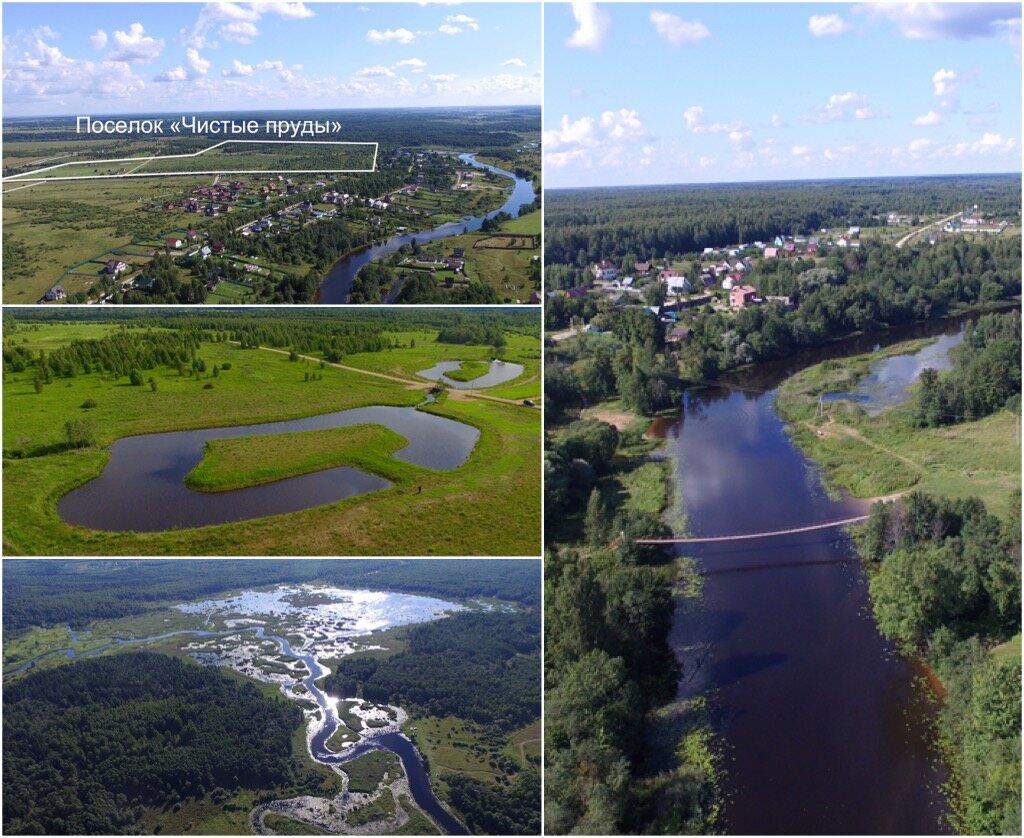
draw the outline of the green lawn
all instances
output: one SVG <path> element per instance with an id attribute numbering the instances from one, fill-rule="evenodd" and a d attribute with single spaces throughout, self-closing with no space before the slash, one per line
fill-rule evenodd
<path id="1" fill-rule="evenodd" d="M 387 750 L 373 750 L 351 761 L 344 764 L 343 769 L 349 778 L 349 790 L 353 792 L 372 793 L 385 778 L 389 782 L 404 774 L 400 760 L 396 754 Z"/>
<path id="2" fill-rule="evenodd" d="M 403 483 L 410 468 L 396 462 L 385 465 L 395 485 L 382 491 L 294 513 L 208 527 L 155 533 L 103 532 L 67 525 L 56 515 L 58 498 L 101 473 L 109 454 L 100 446 L 4 461 L 4 548 L 7 555 L 78 554 L 152 555 L 538 555 L 540 550 L 540 411 L 459 397 L 429 410 L 480 428 L 481 436 L 467 463 L 449 472 L 424 471 L 415 480 L 423 490 L 413 496 Z M 244 350 L 227 343 L 203 343 L 198 355 L 209 365 L 231 364 L 215 378 L 207 371 L 200 380 L 164 368 L 155 371 L 157 392 L 97 373 L 56 380 L 35 393 L 30 372 L 7 375 L 3 394 L 3 450 L 41 453 L 63 444 L 66 421 L 88 419 L 102 447 L 125 435 L 282 420 L 371 404 L 414 405 L 422 399 L 422 389 L 359 373 L 287 360 L 287 355 L 261 350 Z M 304 382 L 304 373 L 314 367 L 323 380 Z M 81 407 L 88 399 L 97 403 L 91 410 Z"/>

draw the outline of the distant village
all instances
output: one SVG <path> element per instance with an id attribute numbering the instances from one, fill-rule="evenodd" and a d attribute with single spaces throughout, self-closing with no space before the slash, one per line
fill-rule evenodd
<path id="1" fill-rule="evenodd" d="M 758 262 L 800 258 L 817 259 L 837 250 L 861 248 L 861 227 L 854 225 L 841 232 L 822 230 L 819 235 L 795 236 L 778 234 L 770 241 L 757 241 L 721 248 L 707 247 L 699 254 L 670 263 L 665 260 L 648 259 L 621 266 L 606 259 L 590 264 L 590 285 L 548 292 L 548 298 L 562 296 L 574 300 L 597 298 L 613 305 L 626 305 L 661 297 L 664 302 L 646 307 L 666 326 L 666 339 L 670 344 L 688 341 L 690 329 L 676 325 L 682 312 L 707 306 L 715 310 L 736 312 L 750 306 L 774 304 L 793 309 L 795 302 L 788 296 L 762 295 L 747 279 Z M 989 219 L 974 206 L 951 219 L 922 229 L 930 246 L 946 236 L 967 233 L 998 234 L 1008 227 L 1008 221 Z M 917 217 L 890 212 L 880 218 L 888 226 L 913 227 L 921 222 Z M 683 262 L 694 267 L 688 276 L 678 266 Z"/>

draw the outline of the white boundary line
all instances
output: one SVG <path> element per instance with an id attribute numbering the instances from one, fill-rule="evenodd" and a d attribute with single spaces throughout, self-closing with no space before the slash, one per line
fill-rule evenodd
<path id="1" fill-rule="evenodd" d="M 275 140 L 232 140 L 225 140 L 194 153 L 85 161 L 70 161 L 2 178 L 0 182 L 41 182 L 92 179 L 112 179 L 134 177 L 182 176 L 254 174 L 319 174 L 342 173 L 375 173 L 379 146 L 377 142 Z M 244 171 L 205 171 L 130 173 L 111 175 L 62 176 L 39 178 L 38 174 L 69 166 L 103 165 L 114 163 L 140 162 L 140 166 L 155 160 L 194 158 L 229 143 L 312 145 L 374 146 L 372 167 L 368 169 L 331 169 L 297 170 L 283 169 Z"/>

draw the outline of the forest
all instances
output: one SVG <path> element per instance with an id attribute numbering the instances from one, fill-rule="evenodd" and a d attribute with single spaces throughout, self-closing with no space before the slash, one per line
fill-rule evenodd
<path id="1" fill-rule="evenodd" d="M 132 834 L 147 807 L 177 806 L 187 798 L 219 797 L 238 788 L 265 789 L 292 783 L 292 736 L 303 720 L 302 711 L 293 704 L 265 697 L 253 684 L 243 684 L 209 668 L 155 653 L 128 653 L 71 663 L 53 671 L 32 674 L 4 688 L 3 785 L 3 831 L 7 834 Z"/>
<path id="2" fill-rule="evenodd" d="M 501 302 L 496 290 L 490 286 L 479 282 L 456 286 L 450 289 L 440 287 L 434 276 L 419 271 L 399 272 L 382 263 L 369 263 L 361 268 L 354 279 L 348 302 L 372 304 L 387 302 L 402 304 L 495 304 Z M 395 284 L 399 285 L 397 293 L 392 294 Z"/>
<path id="3" fill-rule="evenodd" d="M 813 233 L 823 227 L 875 224 L 890 211 L 915 215 L 949 212 L 977 204 L 992 216 L 1020 218 L 1021 192 L 1020 175 L 966 175 L 960 176 L 861 179 L 829 181 L 556 190 L 547 192 L 545 255 L 546 265 L 582 268 L 603 258 L 618 262 L 699 252 L 706 248 L 770 239 L 781 233 L 793 235 Z M 548 281 L 548 288 L 568 287 Z"/>
<path id="4" fill-rule="evenodd" d="M 384 659 L 354 656 L 343 658 L 325 682 L 326 692 L 344 697 L 362 697 L 371 702 L 397 704 L 415 714 L 470 719 L 507 731 L 526 725 L 540 715 L 540 615 L 535 609 L 527 612 L 468 612 L 410 629 L 407 650 Z"/>
<path id="5" fill-rule="evenodd" d="M 987 512 L 983 503 L 975 498 L 955 501 L 915 491 L 891 504 L 876 503 L 858 537 L 859 550 L 868 567 L 870 595 L 880 630 L 909 654 L 922 655 L 940 679 L 948 694 L 940 712 L 940 731 L 954 767 L 952 803 L 954 827 L 963 834 L 1020 834 L 1021 824 L 1021 671 L 1020 667 L 1021 595 L 1020 509 L 1005 523 Z"/>
<path id="6" fill-rule="evenodd" d="M 966 327 L 963 343 L 950 350 L 952 368 L 943 375 L 932 369 L 922 370 L 916 395 L 914 422 L 921 427 L 934 427 L 979 419 L 1000 410 L 1013 399 L 1019 413 L 1021 386 L 1021 317 L 1019 309 L 1006 314 L 986 315 Z"/>
<path id="7" fill-rule="evenodd" d="M 210 560 L 186 563 L 172 560 L 121 561 L 113 560 L 3 560 L 3 630 L 6 637 L 33 626 L 47 627 L 65 625 L 83 629 L 90 621 L 142 614 L 176 601 L 201 598 L 241 587 L 255 588 L 284 583 L 325 582 L 343 586 L 450 597 L 498 597 L 530 607 L 540 607 L 539 570 L 536 561 L 378 560 L 332 560 L 312 559 L 278 562 L 235 560 Z"/>

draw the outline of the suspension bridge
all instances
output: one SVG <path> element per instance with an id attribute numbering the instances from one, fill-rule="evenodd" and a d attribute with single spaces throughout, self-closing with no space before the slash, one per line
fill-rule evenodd
<path id="1" fill-rule="evenodd" d="M 702 544 L 760 539 L 812 532 L 862 523 L 868 519 L 867 513 L 849 518 L 779 530 L 765 531 L 737 534 L 701 537 L 646 538 L 642 539 L 635 539 L 633 543 L 646 545 L 669 544 Z"/>

